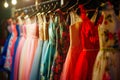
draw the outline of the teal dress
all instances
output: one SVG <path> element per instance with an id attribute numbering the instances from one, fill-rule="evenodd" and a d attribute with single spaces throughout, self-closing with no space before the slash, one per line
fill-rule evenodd
<path id="1" fill-rule="evenodd" d="M 41 79 L 39 80 L 49 80 L 50 77 L 51 67 L 53 63 L 54 57 L 56 50 L 56 26 L 57 22 L 56 24 L 57 17 L 55 17 L 55 21 L 52 20 L 52 18 L 50 18 L 49 30 L 48 28 L 49 32 L 49 36 L 48 47 L 47 45 L 46 50 L 44 56 L 41 58 L 43 59 L 41 63 L 41 70 L 40 68 Z"/>

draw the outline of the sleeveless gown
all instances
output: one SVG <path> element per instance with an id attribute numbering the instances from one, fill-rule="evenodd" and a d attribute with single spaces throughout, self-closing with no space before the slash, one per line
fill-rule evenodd
<path id="1" fill-rule="evenodd" d="M 12 35 L 11 26 L 8 26 L 8 29 L 9 33 L 6 40 L 4 44 L 4 47 L 1 53 L 0 62 L 0 67 L 3 67 L 5 63 L 7 51 L 9 44 L 10 39 Z"/>
<path id="2" fill-rule="evenodd" d="M 39 29 L 39 35 L 38 44 L 35 55 L 34 60 L 32 66 L 32 68 L 30 76 L 30 80 L 39 80 L 40 71 L 39 73 L 41 59 L 42 52 L 43 46 L 44 35 L 43 30 L 43 19 L 41 14 L 36 17 L 38 17 Z"/>
<path id="3" fill-rule="evenodd" d="M 70 44 L 68 52 L 66 58 L 63 68 L 63 70 L 61 74 L 60 80 L 75 80 L 71 78 L 73 77 L 73 73 L 75 69 L 76 62 L 81 51 L 81 42 L 80 35 L 81 23 L 82 21 L 80 17 L 73 11 L 71 13 L 70 11 L 71 23 L 71 24 L 69 28 L 70 34 Z"/>
<path id="4" fill-rule="evenodd" d="M 21 37 L 20 34 L 20 28 L 19 24 L 16 24 L 17 33 L 17 37 L 14 48 L 14 52 L 12 60 L 12 65 L 10 77 L 10 80 L 14 80 L 14 67 L 15 63 L 16 51 L 18 47 L 19 42 Z"/>
<path id="5" fill-rule="evenodd" d="M 69 27 L 65 19 L 64 20 L 64 15 L 60 14 L 58 16 L 59 20 L 58 23 L 59 21 L 58 26 L 56 30 L 56 47 L 57 49 L 55 55 L 54 61 L 52 65 L 52 69 L 51 73 L 50 80 L 59 80 L 60 78 L 63 67 L 63 65 L 65 61 L 66 57 L 69 47 L 70 42 L 69 35 Z"/>
<path id="6" fill-rule="evenodd" d="M 41 68 L 40 72 L 41 70 L 41 79 L 48 80 L 49 80 L 50 77 L 51 67 L 52 66 L 55 53 L 56 49 L 56 43 L 55 45 L 56 41 L 56 23 L 55 23 L 57 18 L 56 16 L 54 21 L 52 18 L 52 15 L 50 15 L 50 19 L 49 30 L 49 40 L 48 45 L 46 49 L 45 53 L 43 57 L 45 57 L 42 59 L 44 59 L 41 64 L 42 64 Z"/>
<path id="7" fill-rule="evenodd" d="M 21 26 L 22 28 L 20 41 L 18 45 L 18 47 L 16 51 L 15 61 L 14 65 L 15 63 L 14 68 L 14 80 L 18 80 L 19 72 L 19 70 L 20 58 L 22 50 L 26 37 L 26 28 L 25 24 Z"/>
<path id="8" fill-rule="evenodd" d="M 17 34 L 16 25 L 12 23 L 11 26 L 12 31 L 12 35 L 9 42 L 7 51 L 5 65 L 4 63 L 4 68 L 10 71 L 11 71 L 12 64 L 12 60 L 14 53 L 14 48 L 17 37 Z"/>
<path id="9" fill-rule="evenodd" d="M 82 24 L 80 34 L 81 34 L 81 38 L 82 42 L 81 41 L 82 51 L 80 53 L 79 57 L 76 64 L 74 75 L 74 80 L 91 80 L 92 78 L 92 74 L 94 62 L 96 58 L 99 48 L 99 42 L 98 35 L 97 26 L 94 25 L 94 23 L 92 23 L 86 15 L 86 11 L 84 9 L 82 5 L 78 6 L 80 7 L 81 17 L 83 21 Z"/>
<path id="10" fill-rule="evenodd" d="M 39 31 L 38 26 L 36 22 L 36 20 L 34 20 L 34 21 L 32 24 L 33 19 L 32 22 L 28 17 L 26 21 L 27 22 L 28 22 L 26 25 L 26 30 L 27 34 L 26 39 L 24 43 L 24 44 L 21 55 L 20 60 L 19 75 L 19 80 L 30 80 L 30 74 L 33 62 L 33 61 L 35 54 L 36 49 L 38 44 L 38 33 Z M 33 18 L 35 19 L 37 18 Z"/>
<path id="11" fill-rule="evenodd" d="M 100 49 L 99 51 L 94 65 L 93 74 L 92 80 L 120 80 L 120 22 L 118 18 L 116 16 L 112 7 L 112 5 L 108 5 L 106 2 L 105 7 L 106 8 L 102 11 L 103 21 L 101 25 L 100 25 L 98 29 L 99 33 Z"/>
<path id="12" fill-rule="evenodd" d="M 48 28 L 49 30 L 49 22 L 46 21 L 46 18 L 44 14 L 43 17 L 44 23 L 43 24 L 44 28 L 43 26 L 44 34 L 44 40 L 42 52 L 40 66 L 40 71 L 39 69 L 40 73 L 40 76 L 39 74 L 40 78 L 38 79 L 42 79 L 43 73 L 41 70 L 42 70 L 44 64 L 44 60 L 46 51 L 48 45 L 49 39 L 49 35 L 48 30 L 49 32 Z"/>

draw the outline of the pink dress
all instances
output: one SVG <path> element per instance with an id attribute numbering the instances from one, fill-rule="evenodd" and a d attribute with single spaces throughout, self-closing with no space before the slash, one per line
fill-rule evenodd
<path id="1" fill-rule="evenodd" d="M 30 80 L 29 77 L 30 79 L 30 74 L 33 62 L 35 54 L 36 49 L 38 44 L 38 36 L 39 30 L 36 22 L 32 23 L 31 24 L 31 20 L 30 23 L 26 24 L 26 28 L 27 34 L 25 42 L 24 41 L 24 46 L 23 46 L 21 55 L 20 59 L 19 74 L 19 80 Z"/>
<path id="2" fill-rule="evenodd" d="M 22 28 L 21 37 L 20 41 L 18 45 L 18 47 L 16 51 L 15 63 L 14 68 L 14 80 L 18 80 L 18 74 L 19 76 L 18 72 L 19 74 L 19 68 L 20 58 L 22 50 L 26 37 L 26 28 L 25 23 L 22 27 L 21 25 Z"/>
<path id="3" fill-rule="evenodd" d="M 13 55 L 14 51 L 14 46 L 17 38 L 17 34 L 16 25 L 15 24 L 11 24 L 12 34 L 12 35 L 9 42 L 7 51 L 5 65 L 4 63 L 4 68 L 9 69 L 7 70 L 11 70 L 12 62 L 12 58 L 14 54 Z"/>
<path id="4" fill-rule="evenodd" d="M 81 23 L 82 21 L 80 17 L 74 12 L 70 12 L 71 22 L 71 24 L 69 28 L 71 29 L 69 29 L 70 31 L 70 45 L 66 58 L 63 68 L 63 71 L 62 71 L 60 80 L 74 80 L 72 74 L 73 76 L 74 69 L 75 71 L 75 66 L 79 55 L 81 51 L 81 44 L 80 33 Z"/>

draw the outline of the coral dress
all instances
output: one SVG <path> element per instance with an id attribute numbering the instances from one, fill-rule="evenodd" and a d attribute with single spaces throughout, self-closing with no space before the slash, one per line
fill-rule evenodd
<path id="1" fill-rule="evenodd" d="M 16 25 L 17 33 L 17 39 L 15 43 L 14 50 L 14 54 L 12 60 L 12 66 L 11 71 L 10 80 L 14 80 L 14 67 L 15 63 L 16 51 L 18 47 L 19 42 L 21 37 L 20 34 L 20 27 L 17 23 Z"/>
<path id="2" fill-rule="evenodd" d="M 19 70 L 20 58 L 22 50 L 26 37 L 26 28 L 25 24 L 21 26 L 22 28 L 20 41 L 18 45 L 18 47 L 16 51 L 15 61 L 14 64 L 15 64 L 14 67 L 14 80 L 18 80 L 19 72 Z"/>
<path id="3" fill-rule="evenodd" d="M 80 32 L 81 33 L 82 47 L 83 48 L 81 54 L 80 52 L 79 58 L 76 65 L 74 75 L 74 80 L 91 80 L 92 78 L 92 74 L 94 62 L 96 58 L 99 48 L 99 42 L 98 35 L 97 26 L 94 26 L 94 25 L 89 19 L 86 15 L 86 11 L 84 9 L 82 5 L 78 6 L 80 7 L 81 17 L 83 20 L 82 24 L 82 28 Z"/>
<path id="4" fill-rule="evenodd" d="M 24 43 L 24 44 L 21 55 L 20 60 L 19 75 L 19 80 L 30 80 L 30 74 L 32 67 L 33 61 L 35 54 L 36 49 L 38 44 L 38 33 L 39 31 L 38 26 L 36 22 L 36 18 L 35 18 L 31 20 L 28 18 L 27 17 L 26 24 L 26 30 L 27 34 L 26 39 Z"/>
<path id="5" fill-rule="evenodd" d="M 112 7 L 112 5 L 109 5 L 107 3 L 104 11 L 102 11 L 103 19 L 103 21 L 101 25 L 100 25 L 98 29 L 99 31 L 100 48 L 100 52 L 99 50 L 95 63 L 93 71 L 93 75 L 92 80 L 120 80 L 120 22 L 116 15 L 115 15 L 114 11 Z"/>
<path id="6" fill-rule="evenodd" d="M 4 68 L 9 69 L 7 70 L 11 71 L 12 64 L 12 60 L 14 53 L 14 48 L 17 37 L 17 34 L 16 25 L 12 23 L 11 26 L 12 31 L 12 35 L 9 42 L 6 56 L 6 60 L 4 66 Z"/>
<path id="7" fill-rule="evenodd" d="M 81 45 L 80 32 L 82 20 L 81 19 L 73 10 L 71 13 L 70 11 L 71 23 L 71 24 L 69 28 L 70 34 L 70 44 L 68 52 L 66 58 L 63 68 L 63 70 L 61 74 L 60 80 L 76 80 L 72 78 L 73 76 L 73 71 L 74 73 L 76 63 L 78 59 L 78 57 L 81 51 Z"/>

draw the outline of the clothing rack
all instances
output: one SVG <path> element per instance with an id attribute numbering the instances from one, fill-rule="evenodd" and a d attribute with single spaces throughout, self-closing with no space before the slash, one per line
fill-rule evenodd
<path id="1" fill-rule="evenodd" d="M 36 7 L 37 6 L 39 8 L 37 9 L 42 9 L 42 11 L 44 7 L 44 9 L 48 9 L 51 5 L 52 6 L 58 5 L 55 7 L 60 7 L 60 0 L 49 0 L 51 1 L 47 1 L 38 3 L 38 5 L 33 4 L 35 5 L 32 5 L 25 7 L 17 9 L 14 11 L 17 12 L 22 11 L 30 9 L 35 9 Z"/>

